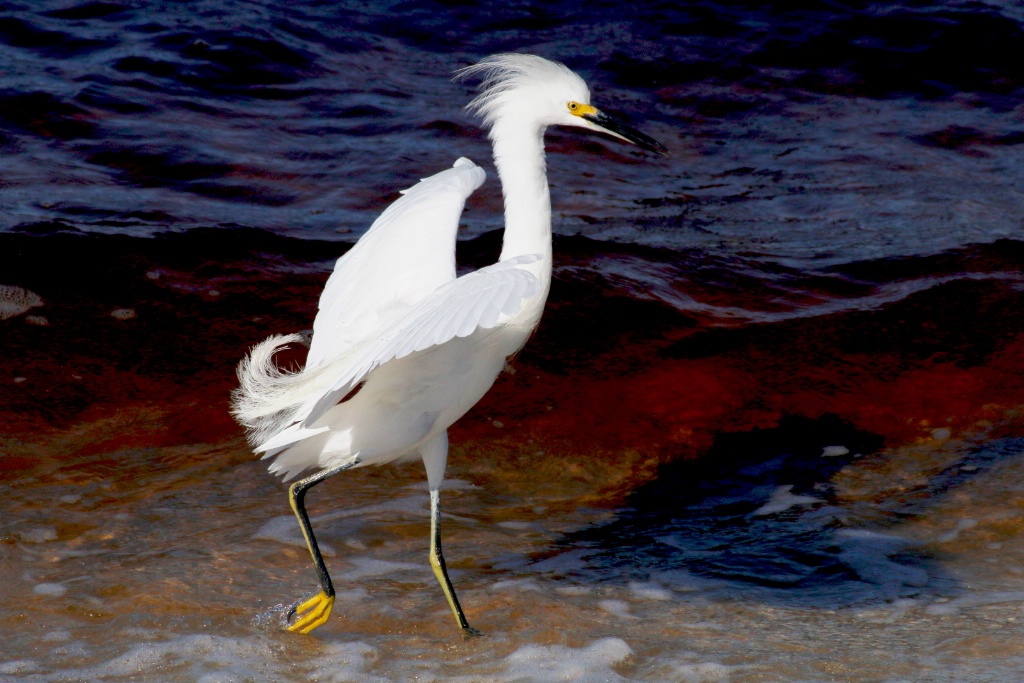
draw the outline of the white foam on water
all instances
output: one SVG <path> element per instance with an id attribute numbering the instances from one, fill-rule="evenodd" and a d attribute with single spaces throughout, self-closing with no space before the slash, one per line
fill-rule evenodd
<path id="1" fill-rule="evenodd" d="M 196 683 L 243 683 L 244 679 L 240 678 L 231 672 L 217 672 L 202 675 L 196 679 Z"/>
<path id="2" fill-rule="evenodd" d="M 124 676 L 137 677 L 141 680 L 158 680 L 170 678 L 170 672 L 187 673 L 199 680 L 202 676 L 213 675 L 221 677 L 208 680 L 264 680 L 268 678 L 267 663 L 272 661 L 275 653 L 266 640 L 254 638 L 237 638 L 203 634 L 182 636 L 174 640 L 136 644 L 125 653 L 117 656 L 98 666 L 81 670 L 81 680 L 99 680 L 112 676 Z"/>
<path id="3" fill-rule="evenodd" d="M 495 591 L 513 590 L 516 591 L 541 591 L 542 589 L 539 583 L 535 579 L 528 578 L 524 579 L 513 579 L 497 581 L 490 585 L 490 590 Z"/>
<path id="4" fill-rule="evenodd" d="M 655 582 L 629 582 L 628 587 L 633 597 L 644 600 L 667 601 L 673 599 L 673 593 L 660 584 Z"/>
<path id="5" fill-rule="evenodd" d="M 965 611 L 970 611 L 975 608 L 990 605 L 1020 603 L 1024 604 L 1024 591 L 990 591 L 986 592 L 973 592 L 957 598 L 932 603 L 925 608 L 924 613 L 935 616 L 947 616 L 958 615 Z"/>
<path id="6" fill-rule="evenodd" d="M 68 589 L 64 584 L 58 583 L 44 583 L 46 582 L 37 584 L 33 587 L 33 594 L 48 597 L 61 597 L 65 595 Z"/>
<path id="7" fill-rule="evenodd" d="M 1014 283 L 1021 280 L 1019 273 L 1011 272 L 979 273 L 960 273 L 955 275 L 926 277 L 910 281 L 902 281 L 879 284 L 867 295 L 850 298 L 827 298 L 815 304 L 792 305 L 777 309 L 742 308 L 701 301 L 679 289 L 674 283 L 679 281 L 678 271 L 667 265 L 651 263 L 643 259 L 617 255 L 613 258 L 598 258 L 586 266 L 566 266 L 555 268 L 559 274 L 581 273 L 595 269 L 605 275 L 611 275 L 611 281 L 629 292 L 632 297 L 658 300 L 681 311 L 708 317 L 726 324 L 733 324 L 737 322 L 764 323 L 813 317 L 823 317 L 847 311 L 869 311 L 950 282 L 964 279 L 979 280 L 999 280 Z M 849 453 L 843 446 L 828 446 L 825 450 L 833 450 L 823 457 L 832 457 Z M 802 260 L 782 258 L 783 262 L 798 265 Z"/>
<path id="8" fill-rule="evenodd" d="M 19 531 L 19 536 L 22 541 L 28 543 L 43 543 L 55 540 L 59 537 L 56 528 L 52 526 L 37 526 L 27 528 Z"/>
<path id="9" fill-rule="evenodd" d="M 629 607 L 628 603 L 622 600 L 612 599 L 605 599 L 598 602 L 599 609 L 619 618 L 629 620 L 637 620 L 639 618 L 629 612 Z"/>
<path id="10" fill-rule="evenodd" d="M 751 513 L 753 517 L 770 515 L 785 511 L 793 507 L 820 504 L 826 501 L 810 496 L 804 496 L 792 494 L 793 485 L 786 485 L 777 488 L 771 494 L 768 501 L 763 505 Z"/>
<path id="11" fill-rule="evenodd" d="M 42 638 L 43 641 L 52 642 L 66 642 L 71 640 L 72 636 L 71 632 L 65 629 L 56 629 L 45 634 Z"/>
<path id="12" fill-rule="evenodd" d="M 22 660 L 16 660 L 0 663 L 0 674 L 10 675 L 31 673 L 38 670 L 38 664 L 32 660 L 24 659 Z"/>
<path id="13" fill-rule="evenodd" d="M 607 637 L 595 641 L 581 648 L 573 648 L 559 645 L 553 646 L 528 645 L 518 649 L 505 658 L 506 669 L 501 677 L 496 678 L 500 681 L 563 681 L 569 683 L 612 683 L 627 680 L 613 670 L 612 666 L 623 663 L 633 655 L 633 649 L 621 638 Z"/>
<path id="14" fill-rule="evenodd" d="M 376 663 L 379 656 L 377 650 L 368 644 L 360 642 L 337 642 L 323 644 L 320 649 L 320 654 L 310 663 L 309 680 L 321 681 L 325 683 L 348 683 L 356 680 L 362 683 L 386 683 L 388 679 L 370 674 L 366 669 Z"/>
<path id="15" fill-rule="evenodd" d="M 940 542 L 944 543 L 953 541 L 957 539 L 961 532 L 976 527 L 978 524 L 978 520 L 968 518 L 958 520 L 956 527 L 951 531 L 941 535 L 936 539 Z"/>
<path id="16" fill-rule="evenodd" d="M 689 663 L 673 662 L 666 667 L 667 670 L 663 676 L 659 676 L 659 680 L 669 680 L 681 683 L 726 683 L 730 680 L 732 672 L 739 668 L 712 662 Z"/>
<path id="17" fill-rule="evenodd" d="M 833 445 L 824 447 L 820 457 L 836 457 L 849 454 L 849 449 L 841 445 Z"/>
<path id="18" fill-rule="evenodd" d="M 861 580 L 882 587 L 884 595 L 895 597 L 902 586 L 920 587 L 928 584 L 928 574 L 924 570 L 889 560 L 885 557 L 911 546 L 916 545 L 915 541 L 892 534 L 888 534 L 862 529 L 849 529 L 836 532 L 836 537 L 840 539 L 842 550 L 839 554 L 840 559 L 856 573 Z"/>

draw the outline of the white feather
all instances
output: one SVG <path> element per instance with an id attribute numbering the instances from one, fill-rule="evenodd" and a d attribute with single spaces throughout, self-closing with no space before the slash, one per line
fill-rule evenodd
<path id="1" fill-rule="evenodd" d="M 313 368 L 367 339 L 377 329 L 394 320 L 438 286 L 455 278 L 454 248 L 459 219 L 467 197 L 485 181 L 485 172 L 466 158 L 460 158 L 452 168 L 439 173 L 402 192 L 402 196 L 381 215 L 357 244 L 339 259 L 320 299 L 320 312 L 314 323 L 314 333 L 306 365 Z"/>
<path id="2" fill-rule="evenodd" d="M 257 452 L 270 451 L 321 433 L 324 427 L 316 422 L 372 372 L 383 364 L 445 343 L 456 337 L 466 337 L 478 330 L 494 328 L 502 318 L 483 314 L 492 310 L 502 310 L 507 318 L 515 314 L 524 303 L 537 294 L 536 276 L 518 267 L 536 260 L 531 256 L 501 262 L 466 275 L 439 288 L 402 317 L 381 331 L 376 342 L 365 344 L 358 352 L 333 359 L 311 372 L 292 375 L 272 374 L 287 393 L 289 404 L 274 412 L 281 416 L 276 436 L 253 445 Z M 295 400 L 300 397 L 307 399 L 299 405 Z M 324 382 L 325 377 L 334 379 L 329 385 Z"/>

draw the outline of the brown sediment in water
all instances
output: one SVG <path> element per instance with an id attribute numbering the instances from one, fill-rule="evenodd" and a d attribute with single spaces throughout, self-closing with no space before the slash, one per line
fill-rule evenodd
<path id="1" fill-rule="evenodd" d="M 632 298 L 594 281 L 559 278 L 556 272 L 549 311 L 534 338 L 484 400 L 452 429 L 452 442 L 480 452 L 492 447 L 503 455 L 486 460 L 513 478 L 527 469 L 540 481 L 557 474 L 595 483 L 603 490 L 629 486 L 631 477 L 647 477 L 658 462 L 700 456 L 719 434 L 770 428 L 785 416 L 820 417 L 829 413 L 896 446 L 929 435 L 936 427 L 957 431 L 984 421 L 999 423 L 1006 412 L 1024 403 L 1024 292 L 998 279 L 949 281 L 875 309 L 722 328 L 653 300 Z M 221 230 L 139 239 L 68 234 L 0 236 L 3 271 L 8 282 L 42 295 L 47 325 L 29 324 L 24 317 L 4 321 L 0 345 L 7 389 L 0 393 L 0 428 L 8 435 L 38 433 L 79 422 L 92 423 L 137 406 L 153 406 L 162 416 L 75 446 L 72 452 L 83 456 L 126 448 L 215 442 L 241 434 L 227 410 L 236 364 L 249 346 L 268 335 L 310 328 L 324 280 L 341 245 L 283 240 L 262 232 Z M 479 261 L 485 248 L 462 249 Z M 126 308 L 135 314 L 124 319 L 111 313 Z M 742 305 L 744 293 L 736 291 L 732 304 Z M 302 362 L 298 350 L 283 362 Z"/>

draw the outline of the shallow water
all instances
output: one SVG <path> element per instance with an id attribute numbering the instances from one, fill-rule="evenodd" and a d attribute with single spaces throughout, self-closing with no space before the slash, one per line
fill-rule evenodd
<path id="1" fill-rule="evenodd" d="M 0 274 L 0 625 L 0 681 L 454 680 L 459 681 L 1008 681 L 1022 678 L 1024 401 L 1023 72 L 1018 58 L 1024 17 L 1016 3 L 689 3 L 685 8 L 561 2 L 483 9 L 457 3 L 276 3 L 216 0 L 161 5 L 56 1 L 0 4 Z M 467 615 L 485 637 L 462 641 L 427 564 L 427 495 L 420 465 L 368 470 L 332 480 L 309 494 L 312 515 L 340 594 L 333 619 L 308 638 L 279 631 L 275 609 L 314 588 L 314 575 L 279 483 L 251 455 L 227 411 L 235 362 L 263 336 L 309 328 L 332 263 L 401 189 L 464 155 L 486 164 L 487 140 L 462 109 L 472 86 L 449 81 L 452 70 L 498 50 L 533 51 L 563 60 L 589 79 L 597 103 L 627 115 L 674 152 L 672 161 L 655 160 L 610 140 L 551 130 L 547 138 L 558 257 L 548 312 L 533 340 L 483 402 L 456 426 L 443 503 L 446 556 Z M 500 249 L 500 190 L 492 176 L 467 206 L 458 254 L 463 269 L 488 264 Z"/>
<path id="2" fill-rule="evenodd" d="M 545 443 L 544 468 L 516 468 L 506 440 L 480 440 L 457 447 L 444 497 L 447 554 L 469 618 L 486 636 L 462 642 L 426 563 L 427 498 L 418 466 L 370 470 L 325 484 L 312 499 L 313 517 L 340 590 L 334 618 L 311 638 L 286 634 L 253 618 L 313 587 L 312 572 L 280 486 L 248 459 L 240 439 L 206 446 L 125 449 L 69 458 L 67 443 L 93 443 L 109 433 L 159 424 L 167 416 L 140 410 L 40 439 L 5 444 L 8 453 L 37 461 L 5 482 L 3 534 L 5 661 L 0 665 L 7 680 L 440 680 L 663 680 L 704 681 L 827 680 L 1013 680 L 1024 661 L 1016 633 L 1024 597 L 1024 550 L 1019 543 L 1024 485 L 1021 439 L 987 439 L 979 431 L 962 439 L 939 437 L 867 455 L 842 453 L 841 442 L 805 447 L 801 458 L 777 455 L 777 433 L 747 438 L 745 480 L 729 472 L 697 478 L 666 471 L 625 495 L 605 495 L 606 482 L 635 476 L 631 461 L 608 473 L 607 460 Z M 675 504 L 650 506 L 655 487 L 679 488 Z M 544 471 L 554 465 L 569 476 L 568 486 L 553 486 Z"/>

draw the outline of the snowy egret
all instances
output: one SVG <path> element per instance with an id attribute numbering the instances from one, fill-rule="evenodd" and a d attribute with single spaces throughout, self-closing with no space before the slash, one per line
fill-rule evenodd
<path id="1" fill-rule="evenodd" d="M 275 335 L 254 347 L 238 368 L 240 387 L 234 394 L 233 413 L 246 428 L 254 451 L 274 460 L 269 470 L 290 479 L 310 467 L 318 471 L 290 485 L 289 498 L 318 573 L 320 592 L 294 603 L 288 615 L 288 630 L 307 633 L 328 621 L 335 593 L 304 506 L 305 493 L 314 485 L 343 470 L 419 456 L 425 465 L 429 488 L 431 528 L 429 562 L 463 633 L 472 633 L 449 579 L 441 549 L 439 492 L 448 459 L 447 429 L 487 393 L 509 357 L 522 347 L 539 322 L 549 289 L 552 269 L 551 208 L 545 167 L 544 132 L 549 125 L 566 125 L 601 131 L 667 157 L 663 145 L 592 106 L 586 82 L 561 64 L 526 54 L 499 54 L 460 70 L 458 77 L 482 77 L 479 95 L 467 107 L 484 118 L 505 197 L 505 227 L 502 253 L 495 264 L 456 278 L 454 251 L 457 227 L 466 199 L 485 180 L 485 172 L 466 158 L 405 191 L 338 262 L 322 293 L 305 367 L 297 373 L 282 372 L 273 362 L 274 353 L 299 339 L 298 335 Z"/>

